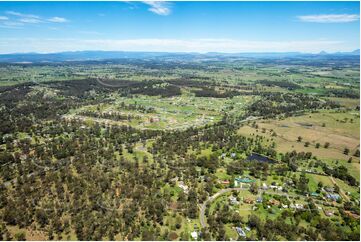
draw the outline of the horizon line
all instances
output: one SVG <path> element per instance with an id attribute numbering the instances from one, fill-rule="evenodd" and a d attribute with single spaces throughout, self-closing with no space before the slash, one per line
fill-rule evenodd
<path id="1" fill-rule="evenodd" d="M 128 50 L 130 51 L 124 50 L 90 50 L 92 49 L 84 50 L 69 50 L 49 52 L 16 52 L 0 53 L 0 55 L 5 55 L 28 54 L 37 54 L 41 55 L 52 54 L 69 53 L 84 52 L 113 52 L 136 53 L 158 53 L 191 54 L 213 54 L 211 53 L 218 54 L 285 54 L 289 53 L 306 54 L 318 54 L 322 53 L 326 54 L 349 53 L 360 51 L 360 47 L 356 49 L 350 50 L 349 51 L 345 50 L 341 50 L 329 52 L 327 51 L 321 50 L 317 52 L 292 51 L 251 51 L 247 52 L 243 51 L 237 52 L 215 51 L 209 51 L 205 52 L 197 51 L 157 51 L 135 50 Z"/>

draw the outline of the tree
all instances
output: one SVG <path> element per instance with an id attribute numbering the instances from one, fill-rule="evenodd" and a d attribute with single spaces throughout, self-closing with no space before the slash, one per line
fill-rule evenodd
<path id="1" fill-rule="evenodd" d="M 301 193 L 305 193 L 308 192 L 309 188 L 308 187 L 308 183 L 309 179 L 307 179 L 305 173 L 301 173 L 300 177 L 299 178 L 298 184 L 298 188 Z"/>
<path id="2" fill-rule="evenodd" d="M 25 241 L 26 240 L 26 236 L 25 232 L 19 232 L 15 234 L 15 236 L 14 234 L 15 240 L 20 241 Z"/>
<path id="3" fill-rule="evenodd" d="M 251 184 L 250 188 L 250 192 L 254 194 L 257 194 L 258 192 L 258 187 L 256 183 L 255 182 Z"/>
<path id="4" fill-rule="evenodd" d="M 318 148 L 316 149 L 320 148 L 320 143 L 316 143 L 315 148 Z"/>
<path id="5" fill-rule="evenodd" d="M 207 228 L 203 228 L 201 229 L 202 235 L 203 240 L 208 241 L 212 240 L 211 235 L 208 230 Z"/>
<path id="6" fill-rule="evenodd" d="M 346 147 L 343 152 L 345 155 L 348 155 L 350 151 L 347 147 Z"/>
<path id="7" fill-rule="evenodd" d="M 330 144 L 329 142 L 325 142 L 324 147 L 324 148 L 328 149 L 326 148 L 329 148 Z"/>
<path id="8" fill-rule="evenodd" d="M 149 159 L 148 160 L 148 156 L 145 155 L 143 158 L 143 163 L 148 163 Z"/>
<path id="9" fill-rule="evenodd" d="M 318 188 L 321 189 L 322 189 L 323 185 L 322 181 L 321 180 L 318 184 Z"/>
<path id="10" fill-rule="evenodd" d="M 181 232 L 180 236 L 180 240 L 183 241 L 189 241 L 189 238 L 188 233 L 187 233 L 183 231 L 184 232 Z"/>
<path id="11" fill-rule="evenodd" d="M 301 136 L 298 136 L 297 142 L 302 142 L 302 138 L 303 139 Z"/>
<path id="12" fill-rule="evenodd" d="M 354 154 L 355 157 L 360 157 L 360 151 L 361 150 L 357 149 Z"/>

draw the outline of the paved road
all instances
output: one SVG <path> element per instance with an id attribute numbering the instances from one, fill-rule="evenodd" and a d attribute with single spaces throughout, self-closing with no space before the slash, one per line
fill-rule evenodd
<path id="1" fill-rule="evenodd" d="M 201 227 L 204 228 L 206 227 L 205 214 L 206 207 L 208 203 L 212 202 L 214 199 L 223 194 L 231 191 L 235 191 L 248 190 L 248 188 L 226 188 L 228 189 L 223 189 L 219 191 L 212 196 L 207 199 L 201 206 L 200 204 L 200 219 Z"/>

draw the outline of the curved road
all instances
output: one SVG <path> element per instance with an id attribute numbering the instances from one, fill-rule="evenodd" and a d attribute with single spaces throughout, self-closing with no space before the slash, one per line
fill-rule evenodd
<path id="1" fill-rule="evenodd" d="M 207 199 L 201 206 L 200 204 L 200 214 L 199 218 L 200 218 L 201 227 L 204 228 L 207 226 L 205 216 L 205 212 L 207 204 L 211 202 L 215 199 L 221 195 L 228 192 L 233 191 L 249 190 L 249 188 L 241 188 L 237 187 L 239 188 L 231 188 L 223 189 L 216 193 L 212 196 Z M 278 192 L 273 192 L 267 191 L 266 194 L 270 194 L 277 195 L 286 196 L 287 198 L 292 197 L 298 197 L 300 196 L 306 198 L 306 196 L 300 195 L 289 195 L 288 193 Z"/>
<path id="2" fill-rule="evenodd" d="M 219 196 L 223 194 L 231 191 L 235 191 L 248 190 L 248 188 L 226 188 L 228 189 L 223 189 L 216 193 L 212 196 L 207 199 L 200 207 L 200 219 L 201 227 L 204 228 L 206 227 L 205 216 L 206 205 L 211 202 Z"/>

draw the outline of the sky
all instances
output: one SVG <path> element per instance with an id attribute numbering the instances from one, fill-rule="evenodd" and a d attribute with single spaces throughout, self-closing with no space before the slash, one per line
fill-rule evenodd
<path id="1" fill-rule="evenodd" d="M 153 1 L 141 2 L 119 2 L 0 2 L 0 53 L 38 52 L 43 53 L 67 51 L 96 50 L 129 51 L 203 52 L 288 52 L 292 51 L 314 53 L 322 51 L 332 52 L 343 51 L 352 51 L 359 48 L 360 42 L 360 2 L 157 2 Z"/>

